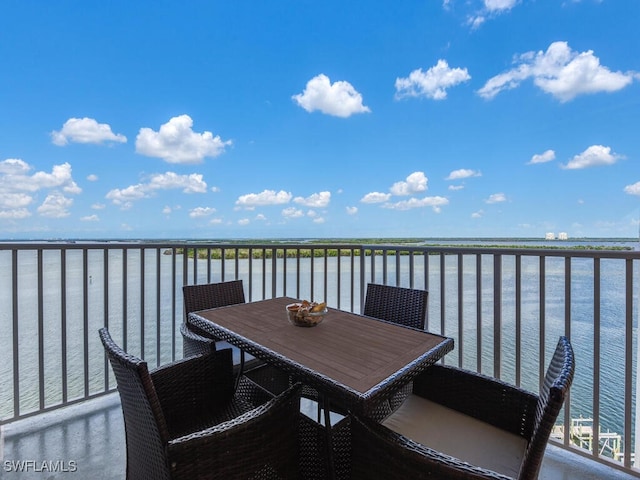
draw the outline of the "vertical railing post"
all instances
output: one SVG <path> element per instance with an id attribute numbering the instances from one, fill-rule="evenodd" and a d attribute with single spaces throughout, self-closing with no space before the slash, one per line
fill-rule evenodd
<path id="1" fill-rule="evenodd" d="M 502 255 L 495 253 L 493 260 L 493 308 L 494 312 L 493 316 L 494 352 L 494 370 L 493 374 L 495 378 L 501 378 L 501 355 L 502 343 L 501 339 L 502 335 Z"/>
<path id="2" fill-rule="evenodd" d="M 36 281 L 37 287 L 37 305 L 38 317 L 37 321 L 38 349 L 38 361 L 39 403 L 39 408 L 43 409 L 45 405 L 44 370 L 44 316 L 43 299 L 44 295 L 43 290 L 43 249 L 37 249 L 37 277 Z"/>

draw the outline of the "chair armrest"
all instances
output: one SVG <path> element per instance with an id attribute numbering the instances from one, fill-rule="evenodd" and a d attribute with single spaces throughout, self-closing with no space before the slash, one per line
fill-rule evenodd
<path id="1" fill-rule="evenodd" d="M 150 372 L 154 387 L 162 409 L 169 431 L 174 431 L 172 425 L 181 425 L 185 423 L 185 419 L 202 417 L 212 410 L 222 409 L 232 399 L 234 383 L 231 350 L 222 350 L 205 355 L 190 357 L 158 368 Z"/>
<path id="2" fill-rule="evenodd" d="M 532 393 L 499 380 L 485 375 L 454 367 L 438 365 L 433 365 L 427 369 L 414 379 L 413 394 L 438 403 L 497 427 L 528 439 L 530 438 L 534 427 L 538 396 Z"/>
<path id="3" fill-rule="evenodd" d="M 416 480 L 438 479 L 477 480 L 512 480 L 511 478 L 490 470 L 475 466 L 422 445 L 407 438 L 370 419 L 351 417 L 351 438 L 352 474 L 353 478 L 383 478 L 391 480 L 404 480 L 408 478 Z"/>
<path id="4" fill-rule="evenodd" d="M 173 479 L 210 478 L 247 478 L 255 476 L 259 472 L 276 470 L 280 478 L 298 478 L 298 468 L 299 450 L 298 430 L 300 419 L 300 384 L 296 384 L 268 402 L 233 419 L 194 433 L 169 441 L 167 451 Z"/>

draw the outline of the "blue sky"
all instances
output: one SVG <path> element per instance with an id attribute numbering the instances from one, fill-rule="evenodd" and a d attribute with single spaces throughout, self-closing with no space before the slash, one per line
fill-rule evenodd
<path id="1" fill-rule="evenodd" d="M 0 238 L 215 238 L 370 237 L 543 237 L 548 232 L 567 232 L 570 237 L 637 237 L 640 210 L 640 37 L 637 31 L 640 3 L 636 0 L 413 0 L 397 2 L 367 1 L 176 1 L 47 2 L 26 0 L 3 2 L 0 12 Z"/>

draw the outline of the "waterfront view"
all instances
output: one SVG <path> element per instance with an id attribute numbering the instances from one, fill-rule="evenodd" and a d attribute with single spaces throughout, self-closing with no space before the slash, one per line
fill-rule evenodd
<path id="1" fill-rule="evenodd" d="M 345 241 L 340 256 L 330 254 L 330 245 L 316 241 L 247 243 L 243 246 L 191 243 L 186 257 L 182 248 L 144 244 L 144 251 L 130 243 L 124 250 L 116 242 L 104 244 L 46 243 L 47 250 L 30 250 L 34 245 L 18 252 L 14 265 L 11 250 L 0 251 L 0 303 L 14 307 L 0 311 L 0 327 L 17 341 L 19 407 L 21 414 L 105 390 L 105 363 L 96 331 L 106 323 L 114 336 L 126 342 L 128 351 L 144 356 L 151 365 L 165 363 L 181 355 L 181 340 L 176 328 L 182 320 L 181 285 L 236 278 L 243 280 L 248 301 L 282 295 L 326 301 L 332 307 L 360 312 L 361 280 L 429 289 L 427 330 L 453 337 L 457 347 L 444 361 L 493 375 L 497 370 L 504 380 L 536 391 L 543 362 L 539 358 L 541 344 L 547 353 L 559 336 L 569 329 L 578 365 L 570 399 L 571 419 L 592 419 L 597 412 L 597 423 L 603 432 L 613 433 L 618 444 L 602 454 L 623 459 L 625 429 L 633 436 L 626 422 L 635 418 L 635 397 L 639 270 L 637 262 L 632 270 L 631 312 L 629 308 L 625 261 L 621 258 L 604 258 L 595 265 L 589 251 L 634 252 L 638 243 L 630 239 L 562 243 L 587 255 L 572 258 L 568 273 L 566 256 L 554 256 L 548 241 L 440 239 L 390 246 L 372 244 L 368 250 L 348 250 Z M 4 348 L 0 354 L 2 418 L 10 418 L 15 407 L 14 353 Z M 598 338 L 598 379 L 593 376 L 594 348 Z M 496 273 L 495 255 L 519 247 L 518 255 L 503 254 Z M 544 252 L 544 285 L 541 280 L 540 250 Z M 625 365 L 629 347 L 633 353 L 631 366 Z M 499 312 L 500 338 L 496 338 L 495 323 Z M 595 407 L 593 394 L 596 384 L 600 393 Z M 500 274 L 500 292 L 496 292 L 495 275 Z M 599 315 L 594 314 L 594 296 L 598 298 Z M 12 274 L 19 273 L 14 291 Z M 12 312 L 17 312 L 17 333 Z M 496 367 L 496 348 L 501 349 Z M 435 254 L 442 247 L 448 254 Z"/>

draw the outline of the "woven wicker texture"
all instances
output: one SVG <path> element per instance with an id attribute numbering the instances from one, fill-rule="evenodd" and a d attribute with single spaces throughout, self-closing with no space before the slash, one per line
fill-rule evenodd
<path id="1" fill-rule="evenodd" d="M 207 309 L 216 308 L 245 303 L 245 298 L 242 280 L 235 280 L 223 282 L 183 286 L 183 301 L 187 317 L 185 331 L 181 331 L 183 335 L 183 350 L 184 356 L 203 353 L 208 347 L 206 339 L 220 340 L 204 330 L 193 324 L 189 321 L 189 313 Z M 278 394 L 285 390 L 293 383 L 288 375 L 272 367 L 267 366 L 263 361 L 256 359 L 245 360 L 245 352 L 241 350 L 241 361 L 243 373 L 261 386 L 274 394 Z"/>
<path id="2" fill-rule="evenodd" d="M 363 313 L 364 315 L 402 325 L 424 330 L 428 296 L 428 291 L 394 286 L 368 283 Z"/>
<path id="3" fill-rule="evenodd" d="M 547 442 L 551 431 L 572 382 L 575 366 L 573 350 L 567 337 L 560 337 L 539 396 L 492 378 L 456 368 L 435 365 L 426 370 L 414 380 L 413 393 L 429 399 L 525 438 L 528 444 L 517 478 L 521 480 L 537 479 Z M 351 473 L 345 478 L 426 479 L 505 479 L 509 478 L 498 473 L 474 466 L 421 445 L 369 419 L 351 417 Z"/>
<path id="4" fill-rule="evenodd" d="M 235 394 L 231 351 L 227 349 L 181 360 L 161 367 L 150 372 L 145 361 L 123 351 L 113 340 L 104 327 L 99 334 L 116 377 L 125 423 L 128 480 L 269 478 L 280 479 L 300 479 L 300 386 L 296 385 L 275 397 L 243 376 Z"/>

